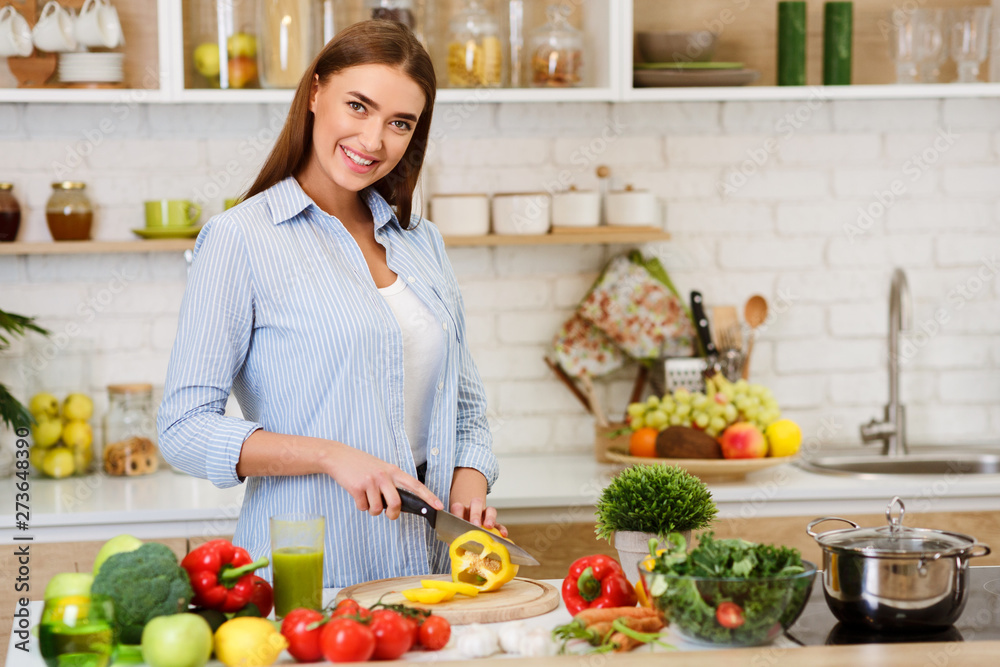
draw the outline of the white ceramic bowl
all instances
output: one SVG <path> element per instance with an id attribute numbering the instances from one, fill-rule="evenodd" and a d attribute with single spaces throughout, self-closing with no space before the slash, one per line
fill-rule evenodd
<path id="1" fill-rule="evenodd" d="M 600 222 L 600 194 L 595 191 L 583 191 L 572 190 L 563 192 L 552 194 L 552 225 L 562 227 L 591 227 L 598 226 Z"/>
<path id="2" fill-rule="evenodd" d="M 431 200 L 431 218 L 443 236 L 475 236 L 488 234 L 490 221 L 489 198 L 484 194 L 457 194 L 453 195 L 434 195 Z"/>
<path id="3" fill-rule="evenodd" d="M 656 197 L 651 191 L 626 189 L 622 191 L 613 191 L 608 193 L 605 203 L 606 220 L 608 225 L 629 226 L 652 226 L 660 224 L 659 205 Z"/>

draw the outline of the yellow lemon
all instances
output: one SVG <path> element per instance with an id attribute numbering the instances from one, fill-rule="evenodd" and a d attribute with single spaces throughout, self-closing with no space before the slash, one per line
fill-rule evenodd
<path id="1" fill-rule="evenodd" d="M 92 428 L 88 422 L 77 420 L 67 421 L 62 430 L 62 438 L 65 445 L 75 448 L 83 448 L 91 446 L 93 439 Z"/>
<path id="2" fill-rule="evenodd" d="M 63 417 L 69 420 L 73 420 L 86 421 L 90 419 L 93 413 L 93 401 L 87 396 L 80 393 L 74 393 L 67 396 L 63 403 L 62 410 Z"/>
<path id="3" fill-rule="evenodd" d="M 93 447 L 87 446 L 88 447 L 73 448 L 74 466 L 76 471 L 81 472 L 86 471 L 90 466 L 93 460 Z"/>
<path id="4" fill-rule="evenodd" d="M 769 446 L 769 455 L 773 457 L 781 457 L 793 455 L 799 451 L 802 440 L 801 428 L 794 422 L 788 419 L 782 419 L 772 423 L 766 428 L 765 433 Z"/>
<path id="5" fill-rule="evenodd" d="M 43 461 L 48 451 L 47 449 L 34 445 L 29 449 L 29 461 L 37 470 L 41 470 Z"/>
<path id="6" fill-rule="evenodd" d="M 42 462 L 41 470 L 46 475 L 53 478 L 63 478 L 72 475 L 75 469 L 73 452 L 70 448 L 62 446 L 52 448 L 47 451 Z"/>
<path id="7" fill-rule="evenodd" d="M 217 659 L 228 667 L 267 667 L 275 662 L 288 643 L 270 620 L 256 617 L 237 617 L 224 622 L 214 634 L 214 649 Z"/>
<path id="8" fill-rule="evenodd" d="M 57 419 L 39 421 L 32 429 L 33 440 L 35 445 L 41 448 L 47 448 L 56 444 L 59 440 L 62 433 L 62 423 Z"/>

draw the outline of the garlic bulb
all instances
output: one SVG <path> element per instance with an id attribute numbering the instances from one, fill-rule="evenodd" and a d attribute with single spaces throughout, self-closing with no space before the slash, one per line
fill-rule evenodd
<path id="1" fill-rule="evenodd" d="M 518 653 L 525 657 L 546 657 L 556 654 L 556 644 L 551 638 L 550 632 L 543 628 L 533 628 L 522 635 L 518 644 Z"/>
<path id="2" fill-rule="evenodd" d="M 481 658 L 491 656 L 499 650 L 498 638 L 496 632 L 482 624 L 470 624 L 456 641 L 456 648 L 465 658 Z"/>

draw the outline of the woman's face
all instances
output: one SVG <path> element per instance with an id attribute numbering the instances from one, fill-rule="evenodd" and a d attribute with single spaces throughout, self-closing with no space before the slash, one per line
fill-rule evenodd
<path id="1" fill-rule="evenodd" d="M 314 82 L 309 108 L 314 114 L 313 142 L 307 164 L 301 175 L 306 182 L 324 190 L 334 187 L 355 193 L 377 182 L 393 170 L 405 153 L 425 103 L 424 95 L 419 85 L 397 68 L 383 65 L 360 65 L 343 70 L 331 76 L 324 85 Z"/>

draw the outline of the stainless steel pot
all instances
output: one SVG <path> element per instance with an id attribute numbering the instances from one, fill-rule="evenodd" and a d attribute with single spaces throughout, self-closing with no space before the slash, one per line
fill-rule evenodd
<path id="1" fill-rule="evenodd" d="M 818 518 L 807 525 L 807 532 L 823 549 L 822 583 L 826 600 L 832 612 L 842 623 L 867 626 L 879 630 L 908 630 L 950 626 L 960 617 L 966 601 L 969 559 L 990 554 L 990 548 L 967 535 L 944 531 L 902 527 L 905 505 L 895 496 L 886 508 L 887 526 L 869 529 L 839 517 Z M 813 527 L 830 520 L 848 523 L 853 527 L 819 533 Z M 898 515 L 893 515 L 894 507 L 898 507 Z"/>

